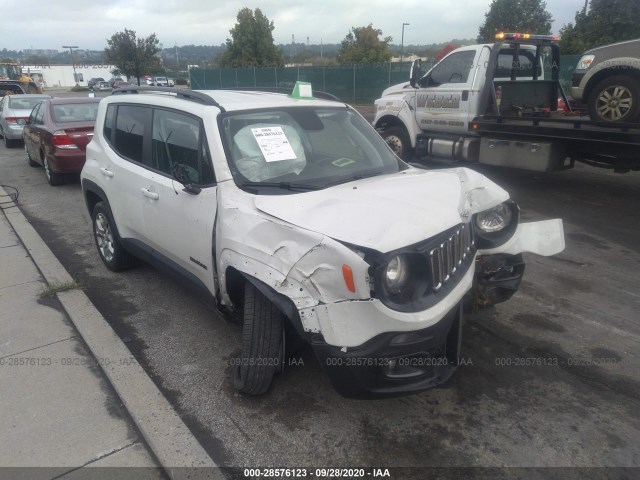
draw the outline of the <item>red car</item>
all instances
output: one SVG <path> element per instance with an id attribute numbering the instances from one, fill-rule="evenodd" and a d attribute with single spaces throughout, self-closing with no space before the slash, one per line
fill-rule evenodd
<path id="1" fill-rule="evenodd" d="M 57 98 L 43 101 L 34 107 L 27 123 L 23 130 L 23 137 L 26 155 L 30 165 L 34 167 L 40 165 L 44 166 L 47 179 L 50 185 L 54 186 L 64 184 L 64 173 L 78 173 L 82 170 L 86 157 L 86 145 L 92 140 L 98 105 L 101 99 L 97 98 Z"/>

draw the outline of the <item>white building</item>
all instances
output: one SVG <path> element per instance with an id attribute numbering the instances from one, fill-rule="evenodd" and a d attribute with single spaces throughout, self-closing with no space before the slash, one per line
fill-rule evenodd
<path id="1" fill-rule="evenodd" d="M 107 81 L 114 76 L 111 73 L 116 67 L 112 65 L 95 65 L 75 64 L 75 73 L 78 81 L 74 80 L 74 65 L 43 65 L 23 66 L 22 69 L 23 74 L 27 74 L 37 82 L 41 82 L 46 90 L 47 87 L 73 87 L 77 83 L 82 86 L 87 86 L 87 82 L 92 78 L 97 77 L 102 77 Z"/>

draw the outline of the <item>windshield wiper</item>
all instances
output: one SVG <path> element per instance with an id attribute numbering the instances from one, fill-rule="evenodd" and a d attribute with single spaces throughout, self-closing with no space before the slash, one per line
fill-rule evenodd
<path id="1" fill-rule="evenodd" d="M 383 171 L 377 171 L 369 173 L 361 174 L 356 174 L 350 177 L 345 178 L 337 180 L 333 182 L 327 183 L 326 186 L 333 186 L 346 183 L 353 181 L 359 180 L 376 176 L 383 175 Z"/>
<path id="2" fill-rule="evenodd" d="M 325 187 L 323 186 L 286 182 L 244 182 L 239 185 L 242 187 L 267 187 L 276 188 L 293 191 L 302 191 L 319 190 Z"/>

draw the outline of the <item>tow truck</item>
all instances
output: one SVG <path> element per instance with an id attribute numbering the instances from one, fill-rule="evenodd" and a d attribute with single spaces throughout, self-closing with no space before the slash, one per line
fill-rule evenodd
<path id="1" fill-rule="evenodd" d="M 471 162 L 536 171 L 550 172 L 573 168 L 576 161 L 622 173 L 640 169 L 640 123 L 596 122 L 573 111 L 560 83 L 560 51 L 557 36 L 537 35 L 525 33 L 498 33 L 495 43 L 461 47 L 451 52 L 426 73 L 422 72 L 420 59 L 412 64 L 409 81 L 386 89 L 375 103 L 376 115 L 373 124 L 397 155 L 406 160 L 416 157 L 423 161 L 436 160 L 447 163 Z M 565 107 L 559 110 L 559 99 Z"/>

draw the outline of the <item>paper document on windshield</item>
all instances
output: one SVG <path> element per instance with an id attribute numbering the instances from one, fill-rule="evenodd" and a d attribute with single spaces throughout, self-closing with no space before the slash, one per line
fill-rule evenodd
<path id="1" fill-rule="evenodd" d="M 281 127 L 275 126 L 271 127 L 252 128 L 251 130 L 265 159 L 266 162 L 273 162 L 287 160 L 295 160 L 297 157 L 289 141 Z"/>

